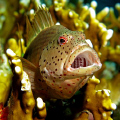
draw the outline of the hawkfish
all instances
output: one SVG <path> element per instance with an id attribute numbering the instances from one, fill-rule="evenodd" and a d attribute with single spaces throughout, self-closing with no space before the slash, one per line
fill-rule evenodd
<path id="1" fill-rule="evenodd" d="M 31 84 L 31 88 L 34 94 L 34 95 L 39 96 L 44 98 L 45 97 L 59 99 L 68 99 L 72 97 L 81 87 L 85 85 L 89 77 L 95 72 L 101 68 L 101 63 L 99 58 L 95 50 L 92 48 L 90 46 L 86 41 L 84 32 L 78 31 L 72 31 L 61 25 L 55 25 L 52 19 L 51 15 L 47 9 L 45 8 L 40 7 L 36 13 L 35 14 L 34 18 L 31 23 L 27 17 L 26 21 L 28 33 L 27 31 L 28 42 L 28 46 L 23 58 L 21 59 L 22 61 L 24 71 L 28 74 Z"/>

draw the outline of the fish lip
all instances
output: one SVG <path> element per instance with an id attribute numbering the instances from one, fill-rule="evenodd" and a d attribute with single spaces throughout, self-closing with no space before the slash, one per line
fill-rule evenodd
<path id="1" fill-rule="evenodd" d="M 86 46 L 88 45 L 85 45 L 81 46 L 75 50 L 73 50 L 75 51 L 71 53 L 68 57 L 65 63 L 64 68 L 65 68 L 64 73 L 67 73 L 69 75 L 78 75 L 80 76 L 85 75 L 85 72 L 82 72 L 82 70 L 86 70 L 86 75 L 92 75 L 93 73 L 94 72 L 95 72 L 100 69 L 102 65 L 98 56 L 95 50 L 90 47 Z M 89 66 L 83 67 L 79 66 L 81 67 L 75 68 L 71 67 L 72 64 L 77 56 L 84 53 L 84 52 L 92 54 L 91 55 L 92 59 L 94 59 L 94 61 L 90 60 L 89 59 L 90 64 Z M 88 56 L 84 59 L 87 59 L 88 61 Z M 73 59 L 74 54 L 75 56 Z"/>

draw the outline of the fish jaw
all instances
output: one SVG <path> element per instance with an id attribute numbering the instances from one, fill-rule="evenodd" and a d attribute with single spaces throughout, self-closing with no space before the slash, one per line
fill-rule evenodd
<path id="1" fill-rule="evenodd" d="M 72 53 L 69 55 L 65 63 L 64 68 L 64 73 L 71 76 L 85 76 L 92 75 L 92 74 L 100 69 L 102 65 L 98 56 L 94 49 L 91 49 L 93 48 L 86 46 L 88 45 L 84 45 L 82 46 L 77 49 Z"/>

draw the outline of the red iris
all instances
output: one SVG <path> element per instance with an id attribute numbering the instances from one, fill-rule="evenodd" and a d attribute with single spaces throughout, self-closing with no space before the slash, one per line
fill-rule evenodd
<path id="1" fill-rule="evenodd" d="M 67 38 L 66 38 L 62 36 L 60 38 L 59 36 L 58 42 L 60 45 L 64 45 L 67 41 Z"/>

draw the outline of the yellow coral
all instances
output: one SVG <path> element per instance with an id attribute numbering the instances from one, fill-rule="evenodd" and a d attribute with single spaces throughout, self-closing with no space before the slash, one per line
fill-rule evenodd
<path id="1" fill-rule="evenodd" d="M 108 81 L 104 78 L 101 79 L 101 84 L 97 86 L 96 85 L 96 89 L 104 89 L 102 88 L 106 89 L 104 88 L 111 90 L 111 98 L 114 103 L 118 104 L 120 99 L 120 94 L 119 96 L 120 92 L 119 90 L 120 82 L 119 84 L 120 73 L 119 73 L 110 81 Z"/>
<path id="2" fill-rule="evenodd" d="M 8 48 L 9 48 L 14 51 L 17 56 L 22 56 L 22 53 L 25 53 L 26 49 L 24 41 L 24 39 L 20 39 L 17 44 L 17 40 L 13 38 L 10 38 L 8 41 Z"/>
<path id="3" fill-rule="evenodd" d="M 110 90 L 105 89 L 101 90 L 95 90 L 96 86 L 101 83 L 100 82 L 99 79 L 98 79 L 94 76 L 91 78 L 90 78 L 87 84 L 85 91 L 85 95 L 83 101 L 83 105 L 82 110 L 84 111 L 82 111 L 76 115 L 78 116 L 73 120 L 87 120 L 91 119 L 98 120 L 112 120 L 111 116 L 112 112 L 111 111 L 116 109 L 116 105 L 113 103 L 112 102 L 110 98 Z"/>
<path id="4" fill-rule="evenodd" d="M 117 27 L 120 29 L 120 27 L 119 16 L 118 19 L 116 17 L 114 13 L 114 9 L 112 8 L 110 8 L 109 15 L 110 16 L 105 19 L 107 21 L 105 22 L 110 22 L 111 23 L 108 27 L 108 28 L 112 28 Z"/>
<path id="5" fill-rule="evenodd" d="M 112 36 L 113 34 L 113 30 L 109 29 L 107 29 L 105 24 L 101 23 L 96 19 L 96 15 L 94 9 L 92 8 L 90 8 L 90 15 L 89 28 L 85 30 L 85 32 L 86 38 L 91 40 L 96 51 L 99 53 L 99 51 L 101 47 L 105 47 L 108 41 Z"/>
<path id="6" fill-rule="evenodd" d="M 8 98 L 10 91 L 12 80 L 12 72 L 8 62 L 8 60 L 5 54 L 2 53 L 0 56 L 0 103 L 3 103 L 3 106 L 6 102 L 6 101 Z M 1 62 L 2 60 L 2 64 Z"/>
<path id="7" fill-rule="evenodd" d="M 33 94 L 31 90 L 31 87 L 27 87 L 30 86 L 29 81 L 28 75 L 23 71 L 21 60 L 18 58 L 16 58 L 16 54 L 12 51 L 13 50 L 7 49 L 7 54 L 11 61 L 12 69 L 14 72 L 14 74 L 12 88 L 13 89 L 12 92 L 9 102 L 9 104 L 10 112 L 8 118 L 10 120 L 19 120 L 26 119 L 31 120 L 35 119 L 36 120 L 40 118 L 43 119 L 46 117 L 46 109 L 45 104 L 42 100 L 42 105 L 40 108 L 41 102 L 39 100 L 36 102 L 40 104 L 37 104 L 37 112 L 36 116 L 33 116 L 33 110 L 35 106 L 35 100 L 33 96 Z M 26 84 L 29 86 L 25 87 L 25 85 Z"/>
<path id="8" fill-rule="evenodd" d="M 68 4 L 67 0 L 53 0 L 53 6 L 50 7 L 50 11 L 54 20 L 55 24 L 57 21 L 59 22 L 68 28 L 72 30 L 76 30 L 85 31 L 86 37 L 86 38 L 91 40 L 93 44 L 94 48 L 98 53 L 103 64 L 103 65 L 102 69 L 98 71 L 95 75 L 95 76 L 99 77 L 102 72 L 105 68 L 104 62 L 107 60 L 113 61 L 117 63 L 118 64 L 120 64 L 119 58 L 120 54 L 120 49 L 119 44 L 120 46 L 120 39 L 119 41 L 120 35 L 119 31 L 120 27 L 120 5 L 118 4 L 115 6 L 118 11 L 119 15 L 117 19 L 117 17 L 115 17 L 113 8 L 110 8 L 106 7 L 97 14 L 96 13 L 95 11 L 97 6 L 97 3 L 93 2 L 91 2 L 90 7 L 88 5 L 84 5 L 82 0 L 78 0 L 78 2 L 76 8 L 74 7 L 70 7 Z M 103 111 L 103 108 L 105 107 L 109 108 L 111 102 L 108 95 L 108 99 L 102 100 L 102 98 L 107 98 L 104 89 L 103 91 L 99 91 L 95 93 L 95 90 L 89 92 L 90 88 L 86 91 L 87 96 L 90 93 L 93 98 L 87 100 L 89 104 L 89 100 L 96 103 L 96 101 L 98 101 L 98 105 L 104 106 L 104 107 L 99 110 L 104 118 L 104 119 L 108 119 L 106 117 L 110 116 L 111 113 L 110 111 L 106 113 L 106 112 Z M 111 96 L 113 101 L 117 103 L 119 100 L 119 76 L 120 78 L 119 72 L 114 79 L 108 82 L 103 78 L 102 77 L 101 82 L 98 86 L 97 84 L 97 89 L 101 88 L 99 89 L 107 88 L 111 90 Z M 14 39 L 12 38 L 8 40 L 8 48 L 12 49 L 18 56 L 21 56 L 21 47 L 20 42 L 16 43 L 18 42 Z M 27 5 L 29 6 L 26 13 L 30 15 L 31 20 L 32 19 L 32 15 L 29 10 L 34 11 L 37 7 L 39 2 L 35 1 L 30 1 L 32 2 Z M 90 107 L 88 103 L 87 106 L 90 110 L 91 108 L 94 112 L 95 116 L 97 116 L 96 112 L 97 106 L 96 109 L 92 107 L 92 102 Z M 20 8 L 20 13 L 25 14 L 25 8 L 24 10 Z M 23 42 L 22 48 L 24 53 L 26 49 L 24 44 Z M 20 106 L 19 104 L 20 100 L 16 100 L 15 105 L 18 101 L 18 106 L 16 105 L 19 109 Z M 19 65 L 18 64 L 15 68 L 18 72 L 19 70 Z M 81 114 L 86 117 L 83 118 L 87 119 L 87 117 L 86 113 Z M 17 18 L 21 19 L 23 17 L 18 17 L 20 15 L 19 12 L 17 16 Z M 3 72 L 0 77 L 4 80 Z M 95 94 L 98 98 L 93 99 Z M 4 29 L 8 29 L 5 24 Z M 108 44 L 110 41 L 110 46 L 107 46 L 107 42 Z M 6 37 L 5 32 L 2 36 Z M 3 94 L 2 89 L 1 87 L 1 94 Z M 20 25 L 24 28 L 24 24 Z M 33 102 L 29 102 L 28 105 L 32 103 Z M 27 86 L 26 85 L 24 86 L 23 84 L 23 88 Z M 88 85 L 90 84 L 92 86 L 90 81 Z M 28 100 L 30 96 L 28 94 Z M 22 7 L 21 4 L 19 5 L 23 8 L 24 6 Z M 99 98 L 102 102 L 100 103 Z M 12 65 L 13 63 L 15 61 L 12 61 Z M 104 21 L 106 22 L 104 24 L 103 20 Z M 114 31 L 113 27 L 114 28 L 116 29 Z M 2 34 L 5 31 L 3 30 Z M 10 35 L 10 32 L 6 33 L 8 34 L 9 33 Z M 24 35 L 26 34 L 23 31 Z M 24 104 L 27 105 L 27 102 Z M 12 21 L 12 25 L 13 27 L 13 23 Z M 3 85 L 1 82 L 1 86 Z M 99 113 L 98 116 L 100 116 L 101 117 Z M 108 16 L 108 17 L 105 16 L 109 15 Z M 24 31 L 24 30 L 25 29 L 21 30 Z M 108 118 L 111 119 L 110 117 Z"/>
<path id="9" fill-rule="evenodd" d="M 54 12 L 52 11 L 55 11 L 55 15 L 56 15 L 58 20 L 60 23 L 61 24 L 71 30 L 77 30 L 82 31 L 87 28 L 87 23 L 83 22 L 85 21 L 80 20 L 80 16 L 75 12 L 74 11 L 69 9 L 65 9 L 63 8 L 63 4 L 58 2 L 54 2 L 54 6 L 50 8 L 50 11 L 53 15 Z M 54 19 L 52 20 L 57 21 L 55 17 L 54 18 Z M 68 22 L 69 20 L 69 24 Z"/>
<path id="10" fill-rule="evenodd" d="M 90 110 L 93 114 L 95 120 L 105 120 L 107 119 L 112 120 L 111 115 L 112 114 L 111 110 L 115 110 L 116 109 L 116 105 L 115 104 L 111 102 L 110 95 L 110 91 L 105 89 L 101 90 L 95 90 L 96 85 L 100 83 L 99 79 L 98 79 L 94 77 L 92 78 L 88 81 L 88 85 L 87 85 L 85 98 L 84 103 L 84 109 L 86 109 Z"/>

